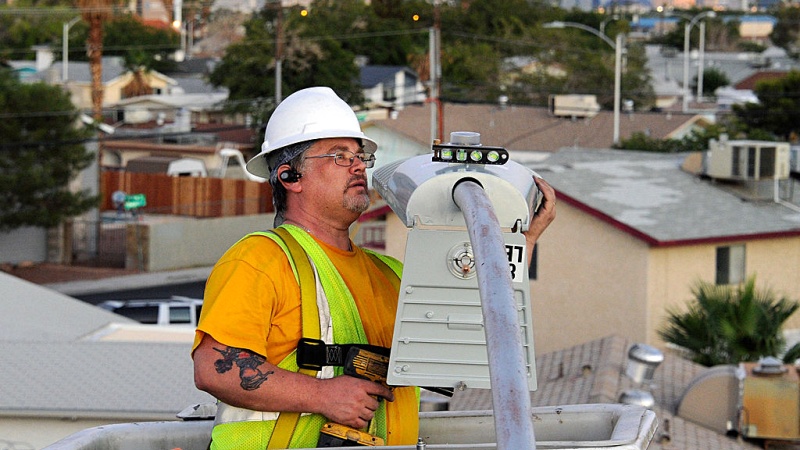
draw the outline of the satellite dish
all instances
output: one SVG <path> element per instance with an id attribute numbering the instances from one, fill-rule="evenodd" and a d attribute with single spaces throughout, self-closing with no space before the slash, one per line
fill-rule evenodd
<path id="1" fill-rule="evenodd" d="M 111 195 L 111 199 L 114 204 L 121 204 L 125 202 L 127 195 L 124 191 L 119 190 L 114 192 Z"/>

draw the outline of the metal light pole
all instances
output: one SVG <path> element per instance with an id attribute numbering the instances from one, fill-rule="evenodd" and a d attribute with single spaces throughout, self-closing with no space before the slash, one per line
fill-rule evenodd
<path id="1" fill-rule="evenodd" d="M 706 11 L 696 15 L 685 25 L 684 34 L 684 59 L 683 82 L 683 112 L 687 112 L 690 92 L 689 87 L 689 60 L 690 32 L 696 22 L 706 17 L 714 18 L 717 14 L 713 11 Z"/>
<path id="2" fill-rule="evenodd" d="M 614 145 L 619 144 L 620 138 L 620 114 L 621 92 L 621 77 L 622 57 L 624 45 L 624 34 L 619 32 L 616 36 L 616 41 L 612 41 L 608 36 L 593 28 L 580 23 L 555 21 L 544 24 L 543 28 L 568 28 L 566 27 L 577 28 L 589 32 L 600 38 L 615 50 L 615 69 L 614 92 L 614 108 L 613 141 Z"/>
<path id="3" fill-rule="evenodd" d="M 69 32 L 70 28 L 78 22 L 82 18 L 78 16 L 67 22 L 63 24 L 62 47 L 62 83 L 66 83 L 68 79 L 69 41 Z"/>
<path id="4" fill-rule="evenodd" d="M 697 83 L 697 99 L 699 103 L 703 96 L 703 86 L 704 58 L 705 36 L 705 21 L 699 22 L 699 34 L 700 32 L 699 41 L 698 68 Z"/>
<path id="5" fill-rule="evenodd" d="M 616 15 L 607 18 L 602 21 L 601 22 L 599 26 L 599 30 L 601 34 L 605 34 L 605 26 L 610 22 L 614 20 L 618 20 L 620 16 Z"/>

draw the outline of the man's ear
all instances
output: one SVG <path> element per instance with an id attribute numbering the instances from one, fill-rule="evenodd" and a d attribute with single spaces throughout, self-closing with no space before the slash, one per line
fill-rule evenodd
<path id="1" fill-rule="evenodd" d="M 282 166 L 278 168 L 278 178 L 283 185 L 287 190 L 296 190 L 292 188 L 294 188 L 302 177 L 302 173 L 297 171 L 292 168 L 288 164 Z"/>

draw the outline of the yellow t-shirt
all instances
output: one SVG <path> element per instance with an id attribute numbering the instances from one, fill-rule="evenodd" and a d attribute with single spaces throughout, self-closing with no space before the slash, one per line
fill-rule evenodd
<path id="1" fill-rule="evenodd" d="M 267 357 L 270 362 L 277 364 L 293 351 L 302 335 L 300 311 L 300 291 L 287 258 L 278 244 L 265 236 L 251 236 L 242 240 L 229 249 L 216 264 L 206 284 L 203 305 L 193 348 L 197 347 L 205 333 L 227 346 L 245 348 Z M 357 247 L 352 251 L 344 251 L 317 241 L 339 272 L 354 298 L 369 344 L 391 347 L 398 294 L 389 281 L 366 253 Z M 387 445 L 407 445 L 416 443 L 418 436 L 418 410 L 416 390 L 411 387 L 394 388 L 395 402 L 387 402 Z"/>

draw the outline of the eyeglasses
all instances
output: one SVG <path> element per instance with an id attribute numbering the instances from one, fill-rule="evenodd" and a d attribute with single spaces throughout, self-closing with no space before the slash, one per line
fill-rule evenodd
<path id="1" fill-rule="evenodd" d="M 366 168 L 373 168 L 376 159 L 373 153 L 364 152 L 354 153 L 348 150 L 340 150 L 333 153 L 314 156 L 306 156 L 307 159 L 331 157 L 334 158 L 334 163 L 339 166 L 346 167 L 351 167 L 357 158 L 361 160 L 365 164 Z"/>

